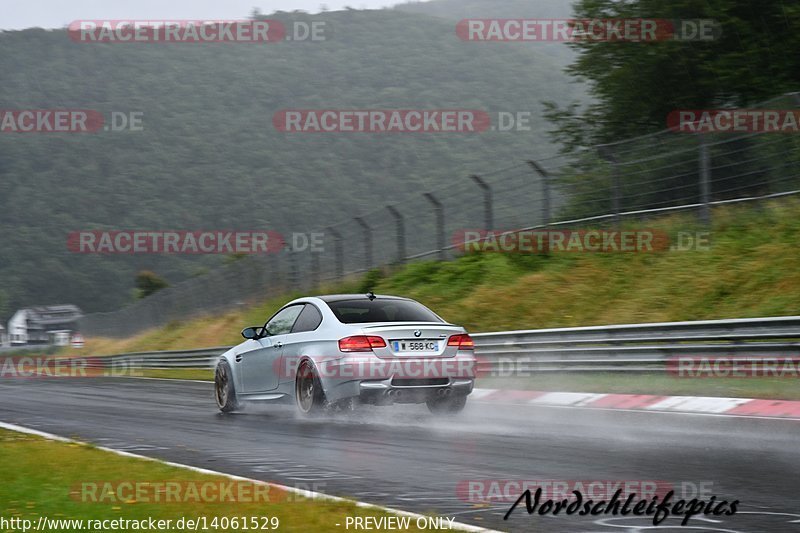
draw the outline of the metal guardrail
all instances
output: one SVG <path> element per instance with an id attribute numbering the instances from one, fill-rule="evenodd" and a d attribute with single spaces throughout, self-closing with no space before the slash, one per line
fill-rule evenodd
<path id="1" fill-rule="evenodd" d="M 15 345 L 13 346 L 0 346 L 0 354 L 11 355 L 33 351 L 53 351 L 59 348 L 51 345 Z"/>
<path id="2" fill-rule="evenodd" d="M 475 341 L 480 371 L 502 376 L 534 371 L 629 372 L 660 371 L 672 356 L 757 358 L 796 357 L 800 351 L 800 316 L 598 326 L 497 332 L 471 334 Z M 112 363 L 147 368 L 212 368 L 221 353 L 230 348 L 225 346 L 194 350 L 128 353 L 108 356 Z"/>
<path id="3" fill-rule="evenodd" d="M 89 361 L 88 366 L 100 366 L 107 363 L 113 366 L 144 368 L 174 369 L 179 368 L 213 368 L 219 356 L 231 347 L 226 346 L 191 350 L 143 352 L 134 352 L 93 358 Z"/>
<path id="4" fill-rule="evenodd" d="M 499 332 L 472 335 L 476 343 L 476 353 L 482 357 L 483 370 L 497 374 L 532 371 L 581 371 L 634 372 L 661 371 L 670 358 L 679 356 L 706 357 L 768 358 L 797 356 L 800 351 L 800 316 L 617 325 Z"/>

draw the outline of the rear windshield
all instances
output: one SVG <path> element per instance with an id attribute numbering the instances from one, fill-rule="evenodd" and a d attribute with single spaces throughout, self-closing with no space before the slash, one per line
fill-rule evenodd
<path id="1" fill-rule="evenodd" d="M 424 306 L 416 302 L 408 300 L 381 299 L 371 300 L 366 299 L 362 300 L 348 300 L 328 302 L 329 306 L 339 321 L 346 324 L 377 322 L 442 322 L 442 320 Z"/>

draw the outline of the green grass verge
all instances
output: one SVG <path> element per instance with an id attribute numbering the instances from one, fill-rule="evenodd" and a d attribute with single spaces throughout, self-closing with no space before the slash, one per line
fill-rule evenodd
<path id="1" fill-rule="evenodd" d="M 561 392 L 583 392 L 660 395 L 729 397 L 800 400 L 800 388 L 795 378 L 679 378 L 663 374 L 637 373 L 626 374 L 612 373 L 567 373 L 549 372 L 526 377 L 509 377 L 481 378 L 476 382 L 476 387 Z"/>
<path id="2" fill-rule="evenodd" d="M 209 524 L 214 517 L 277 517 L 280 521 L 279 531 L 330 531 L 343 530 L 346 516 L 377 517 L 392 516 L 377 510 L 359 508 L 352 503 L 302 499 L 294 496 L 286 500 L 287 493 L 269 488 L 269 503 L 263 497 L 254 502 L 215 503 L 188 501 L 164 503 L 120 502 L 106 496 L 105 503 L 81 501 L 81 484 L 124 481 L 147 482 L 177 481 L 184 482 L 227 481 L 224 477 L 201 474 L 151 461 L 123 457 L 85 445 L 51 441 L 34 436 L 0 429 L 0 462 L 3 466 L 3 481 L 0 485 L 0 516 L 7 518 L 27 518 L 36 523 L 40 516 L 68 519 L 141 519 L 149 517 L 156 519 L 207 518 Z M 239 528 L 218 528 L 216 531 L 243 531 Z M 409 531 L 418 531 L 414 526 Z"/>
<path id="3" fill-rule="evenodd" d="M 137 376 L 154 378 L 175 379 L 213 381 L 215 372 L 211 369 L 136 369 Z"/>

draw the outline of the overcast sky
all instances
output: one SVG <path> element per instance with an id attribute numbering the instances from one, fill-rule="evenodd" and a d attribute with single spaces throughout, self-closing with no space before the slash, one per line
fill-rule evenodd
<path id="1" fill-rule="evenodd" d="M 1 15 L 0 20 L 0 29 L 22 29 L 31 27 L 60 28 L 75 20 L 86 19 L 131 19 L 144 20 L 175 19 L 240 19 L 246 17 L 256 7 L 266 14 L 279 10 L 285 11 L 302 10 L 315 13 L 320 11 L 320 6 L 324 4 L 331 10 L 339 10 L 347 6 L 359 9 L 375 9 L 400 3 L 405 0 L 353 0 L 349 1 L 335 0 L 0 0 Z"/>

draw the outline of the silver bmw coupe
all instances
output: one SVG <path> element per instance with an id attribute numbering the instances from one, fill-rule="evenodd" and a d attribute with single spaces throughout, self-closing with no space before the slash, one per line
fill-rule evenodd
<path id="1" fill-rule="evenodd" d="M 448 323 L 425 306 L 411 299 L 369 293 L 334 295 L 300 298 L 286 304 L 262 326 L 248 327 L 241 331 L 245 341 L 220 355 L 215 372 L 215 397 L 219 409 L 224 412 L 235 411 L 243 402 L 264 401 L 294 403 L 301 414 L 308 415 L 332 409 L 352 409 L 358 404 L 426 403 L 431 412 L 438 414 L 453 414 L 462 411 L 474 384 L 476 365 L 473 341 L 463 327 Z"/>

